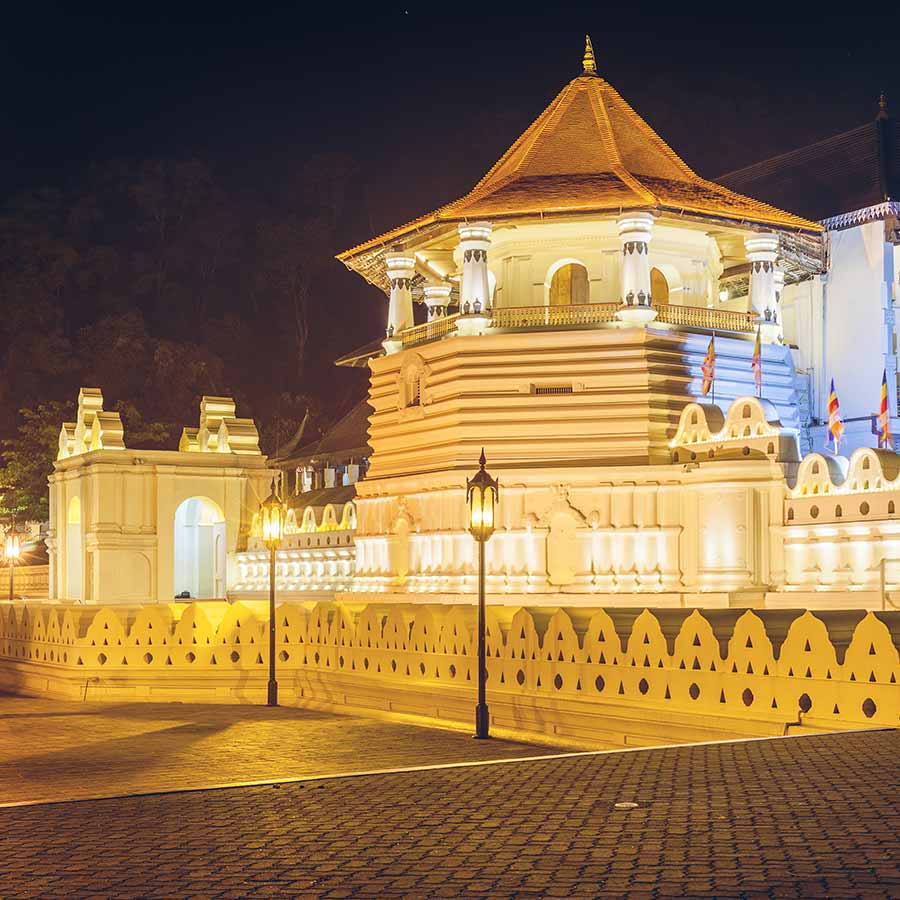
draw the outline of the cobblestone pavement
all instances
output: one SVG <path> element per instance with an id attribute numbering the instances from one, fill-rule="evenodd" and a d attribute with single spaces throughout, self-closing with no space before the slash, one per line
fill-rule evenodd
<path id="1" fill-rule="evenodd" d="M 441 763 L 547 754 L 554 750 L 510 741 L 476 742 L 466 733 L 286 707 L 219 705 L 70 703 L 26 698 L 0 697 L 0 803 L 105 797 L 128 793 L 192 788 L 266 779 L 297 777 Z"/>
<path id="2" fill-rule="evenodd" d="M 289 784 L 0 810 L 0 897 L 406 897 L 849 898 L 900 896 L 900 771 L 900 731 L 877 731 L 550 759 Z M 616 801 L 637 801 L 637 809 L 616 810 Z"/>

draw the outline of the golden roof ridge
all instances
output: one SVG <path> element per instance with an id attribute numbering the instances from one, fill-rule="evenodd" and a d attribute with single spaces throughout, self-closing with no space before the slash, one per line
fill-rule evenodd
<path id="1" fill-rule="evenodd" d="M 590 40 L 586 35 L 585 71 L 567 83 L 468 193 L 420 217 L 338 254 L 338 258 L 350 267 L 357 254 L 375 254 L 386 242 L 409 237 L 423 227 L 476 219 L 569 212 L 578 215 L 619 211 L 646 205 L 675 212 L 724 218 L 741 224 L 820 232 L 820 225 L 729 189 L 699 176 L 605 79 L 587 66 Z"/>

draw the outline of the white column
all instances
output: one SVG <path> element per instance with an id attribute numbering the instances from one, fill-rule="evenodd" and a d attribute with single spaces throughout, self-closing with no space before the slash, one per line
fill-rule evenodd
<path id="1" fill-rule="evenodd" d="M 649 245 L 651 239 L 654 216 L 647 212 L 634 212 L 622 216 L 617 220 L 618 231 L 622 247 L 621 286 L 621 307 L 616 317 L 629 324 L 645 324 L 656 317 L 656 312 L 652 308 L 650 278 Z"/>
<path id="2" fill-rule="evenodd" d="M 783 270 L 776 266 L 774 270 L 773 280 L 774 282 L 774 303 L 771 315 L 771 323 L 777 331 L 777 338 L 783 337 L 783 311 L 782 298 L 785 281 L 785 274 Z"/>
<path id="3" fill-rule="evenodd" d="M 465 314 L 483 313 L 490 308 L 491 301 L 488 274 L 487 256 L 492 228 L 490 222 L 477 222 L 458 225 L 460 240 L 459 246 L 462 256 L 462 278 L 460 290 L 460 313 Z"/>
<path id="4" fill-rule="evenodd" d="M 413 257 L 399 254 L 385 256 L 387 272 L 390 283 L 390 296 L 388 318 L 388 334 L 395 337 L 403 330 L 414 325 L 411 287 L 414 274 L 415 261 Z"/>
<path id="5" fill-rule="evenodd" d="M 778 234 L 758 234 L 745 239 L 745 247 L 750 265 L 750 300 L 752 310 L 756 317 L 764 322 L 772 320 L 772 316 L 776 309 L 775 261 L 779 243 Z"/>
<path id="6" fill-rule="evenodd" d="M 446 316 L 448 307 L 450 300 L 451 286 L 446 284 L 430 284 L 424 287 L 424 300 L 428 313 L 427 317 L 429 321 Z"/>

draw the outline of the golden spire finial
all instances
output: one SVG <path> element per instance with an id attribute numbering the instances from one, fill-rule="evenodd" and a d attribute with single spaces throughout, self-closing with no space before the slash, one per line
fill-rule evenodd
<path id="1" fill-rule="evenodd" d="M 597 72 L 595 58 L 590 36 L 586 33 L 585 38 L 585 47 L 583 59 L 583 74 L 596 76 Z"/>

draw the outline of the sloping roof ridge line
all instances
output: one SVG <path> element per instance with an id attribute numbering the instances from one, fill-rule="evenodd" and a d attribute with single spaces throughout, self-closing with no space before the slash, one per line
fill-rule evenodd
<path id="1" fill-rule="evenodd" d="M 618 178 L 653 205 L 659 205 L 659 198 L 623 166 L 620 165 L 613 168 L 614 173 Z"/>
<path id="2" fill-rule="evenodd" d="M 655 194 L 648 190 L 637 178 L 628 171 L 623 162 L 609 115 L 602 93 L 602 86 L 605 85 L 616 94 L 615 89 L 603 79 L 593 79 L 597 84 L 594 90 L 588 89 L 588 95 L 591 108 L 597 122 L 599 132 L 605 148 L 611 157 L 611 167 L 614 174 L 624 183 L 639 195 L 653 205 L 657 205 L 659 201 Z"/>
<path id="3" fill-rule="evenodd" d="M 801 145 L 785 152 L 719 175 L 719 179 L 740 177 L 740 176 L 756 174 L 761 175 L 768 169 L 777 168 L 789 158 L 797 156 L 799 161 L 809 156 L 810 151 L 820 148 L 824 149 L 831 144 L 846 142 L 868 130 L 872 129 L 873 123 L 866 123 L 857 127 L 808 144 Z"/>
<path id="4" fill-rule="evenodd" d="M 599 78 L 592 80 L 598 82 L 594 90 L 588 89 L 589 104 L 593 113 L 605 148 L 609 153 L 612 159 L 612 165 L 613 171 L 624 168 L 621 155 L 615 137 L 607 108 L 603 100 L 601 88 L 605 81 Z"/>
<path id="5" fill-rule="evenodd" d="M 465 200 L 475 199 L 484 187 L 502 167 L 524 147 L 528 147 L 508 175 L 504 177 L 502 183 L 506 183 L 522 167 L 538 140 L 557 113 L 561 115 L 563 103 L 570 89 L 577 79 L 573 79 L 561 89 L 550 103 L 488 171 L 464 197 L 446 204 L 441 210 L 454 206 Z M 571 105 L 572 99 L 570 98 L 565 108 Z"/>

